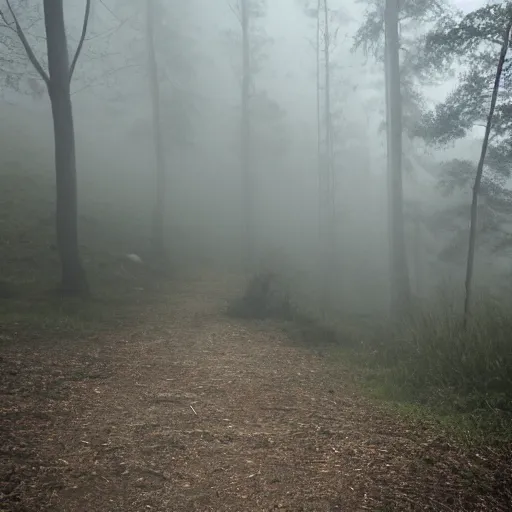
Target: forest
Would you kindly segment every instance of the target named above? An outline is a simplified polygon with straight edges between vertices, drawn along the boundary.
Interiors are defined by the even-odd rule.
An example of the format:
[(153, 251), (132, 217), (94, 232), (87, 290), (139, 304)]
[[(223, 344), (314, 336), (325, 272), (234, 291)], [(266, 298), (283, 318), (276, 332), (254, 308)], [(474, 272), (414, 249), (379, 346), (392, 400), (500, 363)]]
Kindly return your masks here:
[(512, 0), (0, 0), (0, 512), (59, 511), (408, 511), (511, 511), (512, 499)]

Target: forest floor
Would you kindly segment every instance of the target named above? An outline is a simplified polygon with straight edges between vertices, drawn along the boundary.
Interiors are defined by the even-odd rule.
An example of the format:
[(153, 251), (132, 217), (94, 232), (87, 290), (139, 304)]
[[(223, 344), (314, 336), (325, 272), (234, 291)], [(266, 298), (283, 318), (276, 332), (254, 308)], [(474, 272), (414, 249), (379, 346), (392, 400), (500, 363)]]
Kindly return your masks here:
[(334, 368), (327, 358), (301, 347), (277, 323), (238, 321), (224, 315), (226, 291), (219, 282), (206, 280), (177, 285), (163, 307), (148, 308), (131, 325), (75, 339), (32, 339), (28, 336), (2, 342), (0, 354), (1, 426), (0, 511), (138, 511), (364, 511), (512, 511), (512, 475), (510, 451), (488, 447), (475, 451), (458, 443), (436, 425), (404, 419), (384, 404), (365, 397), (354, 381), (351, 368)]

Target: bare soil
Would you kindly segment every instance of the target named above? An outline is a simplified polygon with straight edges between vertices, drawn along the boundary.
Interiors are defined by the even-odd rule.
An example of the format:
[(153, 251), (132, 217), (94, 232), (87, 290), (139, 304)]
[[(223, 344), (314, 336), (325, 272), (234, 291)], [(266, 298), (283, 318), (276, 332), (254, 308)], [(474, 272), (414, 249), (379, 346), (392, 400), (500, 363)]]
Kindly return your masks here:
[(433, 425), (406, 422), (384, 406), (365, 398), (353, 382), (350, 368), (334, 370), (327, 359), (295, 345), (277, 324), (236, 321), (223, 315), (225, 289), (217, 283), (201, 281), (178, 287), (163, 308), (144, 311), (131, 327), (91, 338), (60, 341), (19, 339), (1, 344), (0, 511), (126, 511), (350, 511), (512, 511), (512, 463), (510, 447), (474, 451), (463, 448)]

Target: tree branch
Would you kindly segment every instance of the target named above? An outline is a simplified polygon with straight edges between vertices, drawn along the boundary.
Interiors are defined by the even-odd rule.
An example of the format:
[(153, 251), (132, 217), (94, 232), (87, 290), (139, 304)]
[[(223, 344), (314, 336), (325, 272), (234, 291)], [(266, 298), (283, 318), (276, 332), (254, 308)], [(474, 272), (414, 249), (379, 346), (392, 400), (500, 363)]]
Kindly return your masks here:
[(87, 32), (87, 29), (90, 16), (91, 0), (86, 0), (86, 5), (83, 24), (81, 36), (74, 56), (72, 62), (69, 73), (69, 81), (71, 82), (72, 77), (79, 57), (82, 49)]
[(228, 0), (227, 4), (230, 9), (240, 23), (242, 23), (242, 20), (240, 12), (239, 8), (237, 13), (237, 11), (233, 5)]
[(81, 87), (71, 92), (71, 96), (77, 94), (98, 84), (102, 84), (102, 81), (115, 74), (130, 68), (138, 68), (141, 66), (138, 64), (129, 64), (120, 68), (112, 69), (102, 75), (98, 78), (94, 80), (94, 79), (85, 84)]
[(12, 25), (12, 23), (9, 23), (6, 18), (4, 12), (3, 14), (3, 10), (0, 10), (0, 19), (5, 23), (2, 25), (1, 26), (13, 31), (14, 32), (16, 32), (16, 30)]
[(106, 5), (106, 4), (103, 0), (99, 0), (101, 5), (109, 12), (109, 14), (119, 22), (122, 23), (124, 23), (124, 21), (119, 18), (111, 8)]
[[(35, 55), (24, 33), (22, 28), (19, 23), (9, 0), (6, 0), (7, 5), (10, 12), (13, 18), (16, 29), (16, 32), (23, 46), (30, 61), (46, 84), (49, 87), (50, 80), (49, 76), (45, 71)], [(3, 13), (2, 16), (3, 19)]]

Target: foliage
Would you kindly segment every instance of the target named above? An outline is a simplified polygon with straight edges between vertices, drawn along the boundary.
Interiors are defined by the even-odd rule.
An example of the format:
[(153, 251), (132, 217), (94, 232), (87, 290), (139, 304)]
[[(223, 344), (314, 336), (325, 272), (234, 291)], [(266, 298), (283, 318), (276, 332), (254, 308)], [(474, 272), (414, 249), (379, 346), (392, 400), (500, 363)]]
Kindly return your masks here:
[[(417, 145), (411, 140), (416, 134), (415, 130), (425, 108), (425, 97), (421, 90), (422, 87), (438, 83), (439, 78), (430, 71), (425, 69), (423, 59), (423, 51), (426, 27), (431, 26), (440, 15), (452, 13), (452, 9), (446, 1), (431, 2), (422, 0), (407, 0), (399, 3), (400, 71), (400, 90), (402, 106), (402, 138), (403, 142), (402, 157), (403, 170), (411, 175), (416, 167), (415, 163), (421, 159), (421, 155)], [(358, 29), (353, 40), (353, 51), (362, 50), (365, 56), (372, 55), (380, 65), (384, 64), (384, 16), (385, 0), (358, 0), (367, 5), (363, 22)], [(381, 90), (385, 89), (384, 74), (380, 73), (378, 77), (369, 81), (373, 90)], [(386, 128), (385, 109), (382, 105), (382, 121), (379, 128), (382, 133)]]
[[(490, 4), (463, 16), (443, 16), (425, 39), (422, 65), (425, 72), (447, 72), (456, 65), (462, 66), (463, 70), (459, 75), (458, 84), (445, 100), (430, 111), (425, 113), (414, 130), (415, 135), (420, 136), (431, 145), (442, 147), (471, 135), (476, 127), (481, 126), (486, 122), (499, 53), (504, 40), (506, 24), (512, 14), (511, 4)], [(480, 243), (491, 243), (494, 248), (504, 249), (508, 244), (502, 244), (503, 235), (496, 244), (496, 233), (507, 234), (508, 221), (512, 208), (512, 194), (505, 184), (511, 175), (510, 162), (512, 158), (512, 96), (506, 82), (511, 68), (508, 63), (502, 78), (481, 187), (482, 206), (480, 210)], [(469, 191), (475, 171), (475, 164), (468, 160), (456, 159), (442, 164), (442, 176), (438, 187), (447, 195), (458, 191)], [(443, 216), (445, 223), (462, 225), (467, 214), (466, 210), (458, 207), (445, 212)], [(458, 246), (463, 237), (455, 236), (453, 246)], [(450, 249), (449, 254), (461, 253)]]
[[(459, 84), (445, 101), (436, 106), (435, 110), (426, 114), (417, 132), (433, 144), (443, 145), (466, 136), (476, 126), (486, 120), (488, 113), (488, 107), (500, 48), (503, 43), (506, 22), (512, 14), (510, 4), (491, 4), (458, 19), (451, 17), (443, 17), (426, 37), (423, 67), (428, 71), (433, 69), (446, 70), (455, 64), (464, 66), (464, 70), (459, 76)], [(502, 143), (510, 142), (511, 116), (512, 108), (510, 93), (506, 84), (511, 65), (507, 65), (502, 81), (496, 115), (493, 121), (493, 142), (490, 149), (490, 163), (502, 172), (508, 173), (507, 169), (501, 165), (503, 157), (512, 155), (510, 147), (504, 149)]]
[[(419, 115), (423, 110), (424, 98), (418, 86), (431, 84), (433, 79), (432, 75), (424, 70), (421, 59), (424, 42), (424, 36), (421, 30), (427, 25), (432, 24), (442, 13), (451, 12), (445, 4), (440, 2), (430, 2), (422, 0), (408, 0), (401, 3), (399, 15), (401, 47), (402, 52), (400, 65), (401, 71), (401, 90), (403, 106), (403, 124), (405, 132), (410, 132), (417, 121)], [(359, 0), (361, 2), (368, 3), (363, 22), (354, 36), (353, 50), (362, 49), (365, 55), (372, 54), (380, 63), (384, 63), (384, 8), (385, 2), (381, 0)]]
[[(384, 8), (385, 2), (382, 0), (358, 0), (359, 2), (368, 4), (364, 17), (364, 21), (357, 31), (354, 40), (354, 47), (363, 49), (365, 54), (372, 54), (382, 60), (384, 49)], [(418, 28), (432, 22), (437, 19), (440, 15), (445, 13), (447, 8), (443, 2), (432, 2), (428, 0), (407, 0), (400, 3), (400, 10), (399, 17), (401, 28), (401, 37), (403, 43), (414, 43), (417, 38), (416, 32)], [(415, 35), (411, 41), (411, 32)]]

